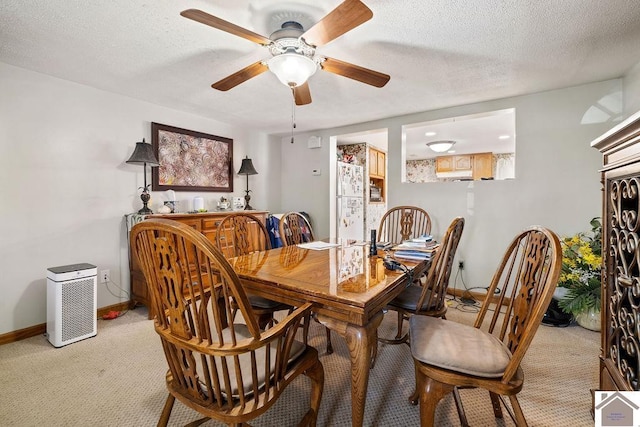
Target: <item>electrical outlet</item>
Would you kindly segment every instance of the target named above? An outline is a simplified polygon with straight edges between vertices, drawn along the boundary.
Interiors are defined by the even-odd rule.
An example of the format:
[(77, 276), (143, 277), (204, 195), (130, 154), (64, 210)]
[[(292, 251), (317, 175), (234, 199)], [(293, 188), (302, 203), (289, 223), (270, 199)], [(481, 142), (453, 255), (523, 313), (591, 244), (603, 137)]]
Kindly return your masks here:
[(108, 283), (110, 280), (110, 271), (108, 270), (103, 270), (101, 271), (100, 272), (100, 283)]
[(464, 268), (464, 261), (460, 260), (458, 264), (458, 266), (459, 270), (463, 270)]

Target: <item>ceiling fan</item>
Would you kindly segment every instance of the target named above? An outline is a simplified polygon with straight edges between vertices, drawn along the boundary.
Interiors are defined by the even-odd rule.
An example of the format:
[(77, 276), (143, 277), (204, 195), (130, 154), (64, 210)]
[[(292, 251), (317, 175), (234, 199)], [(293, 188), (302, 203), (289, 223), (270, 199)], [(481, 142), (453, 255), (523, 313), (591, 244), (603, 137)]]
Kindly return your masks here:
[(268, 38), (197, 9), (189, 9), (180, 13), (184, 17), (246, 39), (268, 48), (272, 56), (267, 60), (260, 60), (212, 84), (212, 88), (222, 91), (226, 91), (268, 70), (272, 71), (281, 82), (292, 89), (296, 105), (305, 105), (311, 103), (311, 96), (307, 79), (317, 71), (318, 67), (325, 71), (353, 79), (377, 87), (383, 87), (390, 79), (389, 75), (332, 58), (315, 55), (316, 48), (328, 43), (372, 18), (373, 12), (359, 0), (346, 0), (306, 31), (299, 22), (290, 21), (286, 22)]

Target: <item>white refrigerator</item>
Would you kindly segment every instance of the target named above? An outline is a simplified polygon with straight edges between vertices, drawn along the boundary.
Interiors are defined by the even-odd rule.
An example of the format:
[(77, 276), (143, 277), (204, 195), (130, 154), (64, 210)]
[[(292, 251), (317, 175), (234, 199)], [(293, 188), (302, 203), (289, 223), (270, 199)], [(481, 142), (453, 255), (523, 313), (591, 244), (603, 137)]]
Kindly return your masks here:
[(338, 161), (337, 168), (337, 237), (343, 239), (351, 239), (360, 241), (364, 241), (364, 218), (365, 214), (364, 197), (364, 174), (363, 167)]

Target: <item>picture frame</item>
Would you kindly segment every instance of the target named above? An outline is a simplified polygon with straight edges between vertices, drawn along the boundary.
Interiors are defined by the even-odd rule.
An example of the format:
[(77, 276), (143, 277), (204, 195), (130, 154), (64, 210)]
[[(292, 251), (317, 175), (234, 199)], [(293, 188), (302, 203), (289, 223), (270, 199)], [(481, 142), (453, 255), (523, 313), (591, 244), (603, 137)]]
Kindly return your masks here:
[(170, 190), (183, 191), (204, 191), (233, 193), (233, 140), (223, 137), (152, 122), (152, 144), (154, 152), (159, 160), (160, 166), (152, 168), (152, 191)]

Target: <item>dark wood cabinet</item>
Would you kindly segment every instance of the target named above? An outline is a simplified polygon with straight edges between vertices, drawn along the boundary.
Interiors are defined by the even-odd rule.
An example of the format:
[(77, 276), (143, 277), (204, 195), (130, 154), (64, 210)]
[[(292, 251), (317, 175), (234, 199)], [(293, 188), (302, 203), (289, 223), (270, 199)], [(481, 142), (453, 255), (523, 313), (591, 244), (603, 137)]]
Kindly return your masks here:
[[(131, 215), (136, 218), (129, 218), (128, 223), (129, 233), (132, 226), (136, 223), (148, 218), (163, 218), (175, 220), (188, 225), (199, 231), (207, 237), (212, 243), (216, 244), (216, 231), (220, 223), (225, 216), (229, 215), (230, 212), (211, 212), (209, 213), (183, 214), (155, 214), (143, 216), (139, 215)], [(133, 249), (130, 241), (129, 248), (129, 252), (131, 295), (130, 297), (132, 306), (139, 303), (149, 307), (149, 296), (145, 279), (133, 253)], [(256, 211), (252, 210), (250, 213), (260, 219), (262, 223), (266, 225), (266, 219), (268, 212), (264, 211)], [(152, 316), (151, 309), (148, 316)]]
[(600, 390), (636, 391), (640, 389), (639, 379), (640, 371), (640, 221), (640, 111), (592, 142), (592, 146), (598, 149), (603, 155), (603, 167), (601, 171), (601, 179), (603, 187), (603, 233), (602, 316), (600, 369)]

